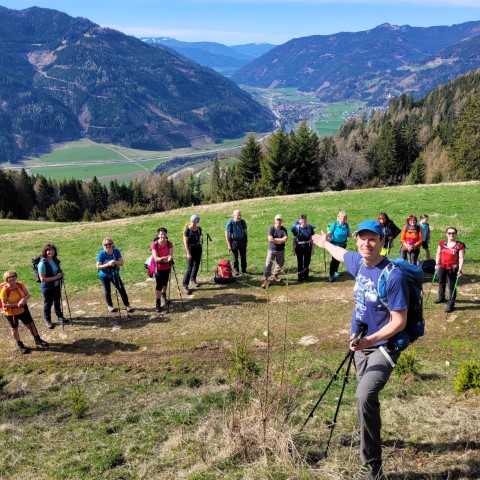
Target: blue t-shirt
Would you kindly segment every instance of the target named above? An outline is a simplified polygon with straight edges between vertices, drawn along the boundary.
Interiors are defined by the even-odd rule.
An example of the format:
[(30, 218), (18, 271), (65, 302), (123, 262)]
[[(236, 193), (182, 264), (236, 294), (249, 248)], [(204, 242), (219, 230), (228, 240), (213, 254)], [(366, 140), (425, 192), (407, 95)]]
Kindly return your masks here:
[[(112, 260), (119, 260), (122, 256), (119, 250), (114, 246), (112, 254), (109, 254), (103, 249), (100, 251), (97, 257), (97, 262), (100, 262), (101, 264), (105, 264)], [(98, 271), (99, 276), (104, 277), (111, 278), (114, 276), (119, 275), (119, 266), (103, 269)]]
[[(357, 322), (366, 323), (368, 326), (367, 335), (375, 333), (390, 321), (390, 312), (404, 310), (408, 309), (409, 288), (407, 280), (399, 269), (394, 269), (389, 276), (386, 283), (386, 290), (390, 311), (381, 303), (377, 290), (378, 280), (383, 269), (388, 265), (389, 261), (386, 257), (378, 264), (373, 267), (368, 267), (364, 265), (361, 255), (357, 252), (346, 252), (344, 259), (346, 270), (355, 277), (354, 298), (355, 305), (352, 315), (352, 320), (351, 333), (355, 333), (357, 329)], [(379, 346), (388, 342), (388, 340), (384, 340), (373, 346)]]
[(348, 236), (349, 232), (350, 234), (350, 229), (348, 223), (344, 223), (342, 226), (337, 220), (329, 226), (329, 232), (333, 232), (330, 240), (333, 244), (338, 246), (342, 246), (346, 245)]
[(231, 240), (240, 240), (245, 238), (245, 232), (247, 228), (246, 222), (242, 218), (240, 221), (236, 221), (232, 218), (227, 221), (226, 226), (226, 230), (230, 235)]
[[(48, 262), (52, 270), (53, 274), (52, 276), (56, 276), (59, 271), (60, 270), (58, 265), (57, 264), (54, 260), (50, 261), (46, 259), (44, 259), (39, 262), (38, 267), (38, 273), (46, 276), (47, 271), (47, 267), (46, 263)], [(61, 281), (57, 280), (53, 282), (41, 282), (41, 287), (44, 288), (47, 286), (47, 283), (52, 284), (50, 285), (58, 286), (60, 282)]]
[(428, 242), (430, 238), (430, 228), (428, 223), (423, 224), (423, 223), (419, 222), (418, 225), (421, 228), (422, 232), (422, 237), (423, 241), (427, 241)]

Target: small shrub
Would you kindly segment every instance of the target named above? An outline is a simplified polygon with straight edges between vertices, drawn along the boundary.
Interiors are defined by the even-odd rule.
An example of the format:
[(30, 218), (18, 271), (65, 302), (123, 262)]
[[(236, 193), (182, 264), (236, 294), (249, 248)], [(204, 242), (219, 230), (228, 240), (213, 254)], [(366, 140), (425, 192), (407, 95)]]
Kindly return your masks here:
[(246, 386), (250, 386), (253, 379), (259, 375), (261, 371), (260, 367), (257, 363), (253, 355), (248, 352), (245, 347), (240, 347), (232, 352), (233, 361), (232, 368), (232, 377), (240, 384)]
[(454, 388), (457, 393), (461, 393), (468, 390), (472, 390), (476, 393), (480, 393), (480, 363), (472, 360), (464, 363), (461, 365), (460, 370), (457, 376), (454, 381)]
[(415, 352), (410, 350), (405, 350), (400, 356), (393, 372), (397, 375), (401, 375), (414, 374), (418, 373), (416, 368), (417, 360)]
[(69, 392), (69, 404), (72, 411), (72, 417), (78, 419), (84, 418), (88, 410), (88, 400), (87, 396), (83, 387), (79, 385), (75, 385)]

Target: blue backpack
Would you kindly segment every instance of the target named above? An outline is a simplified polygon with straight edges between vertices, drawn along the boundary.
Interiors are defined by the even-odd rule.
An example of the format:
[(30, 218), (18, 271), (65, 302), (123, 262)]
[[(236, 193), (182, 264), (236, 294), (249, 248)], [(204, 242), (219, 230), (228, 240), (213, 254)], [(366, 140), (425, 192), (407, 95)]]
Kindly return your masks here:
[(412, 264), (400, 258), (395, 258), (383, 269), (378, 281), (377, 290), (381, 303), (388, 308), (388, 300), (386, 292), (386, 283), (389, 276), (394, 269), (400, 269), (407, 279), (409, 287), (409, 305), (407, 315), (407, 320), (405, 329), (390, 339), (388, 343), (389, 348), (402, 351), (406, 348), (418, 338), (423, 336), (425, 324), (423, 314), (423, 286), (424, 276), (422, 268)]

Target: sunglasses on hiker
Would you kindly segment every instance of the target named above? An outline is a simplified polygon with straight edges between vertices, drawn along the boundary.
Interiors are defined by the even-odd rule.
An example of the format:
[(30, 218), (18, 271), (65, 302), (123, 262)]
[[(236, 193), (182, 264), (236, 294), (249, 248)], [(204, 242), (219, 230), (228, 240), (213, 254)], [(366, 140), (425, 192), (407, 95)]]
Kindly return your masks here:
[(109, 247), (113, 245), (113, 243), (107, 243), (102, 246), (106, 247)]

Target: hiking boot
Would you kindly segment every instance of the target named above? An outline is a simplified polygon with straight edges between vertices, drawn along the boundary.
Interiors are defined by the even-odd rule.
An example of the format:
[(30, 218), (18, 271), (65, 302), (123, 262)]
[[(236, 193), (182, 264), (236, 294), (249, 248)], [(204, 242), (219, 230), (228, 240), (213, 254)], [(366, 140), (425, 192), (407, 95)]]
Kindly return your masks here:
[(341, 446), (348, 447), (352, 447), (359, 446), (360, 444), (360, 435), (358, 432), (357, 434), (346, 436), (341, 437), (340, 442)]
[(36, 337), (38, 338), (35, 338), (35, 344), (39, 347), (44, 348), (48, 348), (49, 346), (49, 344), (45, 341), (40, 338), (41, 337)]
[(200, 283), (198, 282), (196, 281), (198, 280), (193, 280), (192, 283), (195, 288), (199, 288), (200, 287)]
[(45, 323), (48, 329), (54, 329), (55, 327), (50, 320), (45, 320)]
[(112, 312), (117, 312), (118, 310), (117, 308), (110, 305), (107, 307), (109, 312), (114, 313)]
[(24, 346), (23, 342), (19, 341), (18, 340), (17, 345), (19, 350), (21, 354), (26, 354), (30, 353), (30, 350), (26, 347)]
[(337, 272), (339, 271), (335, 272), (334, 273), (334, 277), (340, 277), (342, 275), (341, 272)]
[(282, 282), (282, 279), (277, 275), (273, 275), (273, 280), (278, 283)]
[(240, 276), (240, 272), (238, 270), (234, 270), (233, 272), (233, 276), (236, 277)]
[(265, 289), (266, 288), (269, 286), (269, 280), (264, 278), (264, 279), (261, 285), (261, 288)]
[(444, 310), (446, 313), (449, 313), (453, 311), (454, 309), (454, 305), (449, 302), (445, 307)]
[(161, 312), (161, 305), (162, 307), (160, 299), (156, 299), (156, 303), (155, 310), (157, 312)]
[(184, 293), (187, 295), (191, 295), (192, 293), (191, 289), (187, 286), (182, 287), (184, 288)]
[(70, 324), (70, 320), (65, 318), (66, 317), (58, 317), (58, 321), (64, 325), (66, 325)]
[(127, 313), (131, 313), (134, 312), (134, 308), (130, 306), (126, 306), (126, 309)]
[(382, 468), (381, 463), (377, 463), (371, 464), (365, 462), (353, 478), (352, 476), (352, 480), (387, 480), (383, 472)]
[(330, 275), (327, 277), (327, 281), (329, 282), (333, 282), (334, 280), (334, 276)]
[(171, 303), (170, 299), (167, 298), (167, 294), (162, 292), (161, 296), (161, 300), (163, 301), (162, 307), (163, 306), (167, 305)]
[(441, 297), (437, 298), (434, 302), (436, 304), (445, 303), (446, 301), (445, 297)]

